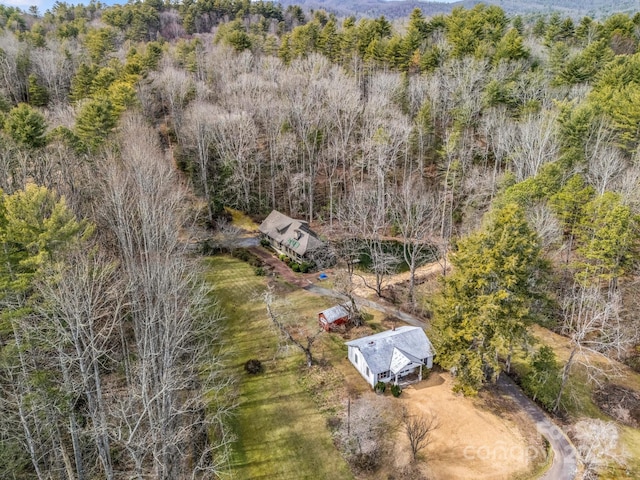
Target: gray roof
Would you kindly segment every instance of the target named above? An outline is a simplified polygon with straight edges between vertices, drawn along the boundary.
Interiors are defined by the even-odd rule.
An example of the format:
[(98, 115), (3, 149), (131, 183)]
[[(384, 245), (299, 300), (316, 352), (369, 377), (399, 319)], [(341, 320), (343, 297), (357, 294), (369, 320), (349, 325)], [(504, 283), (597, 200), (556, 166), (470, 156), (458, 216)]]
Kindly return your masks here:
[(398, 350), (409, 360), (413, 361), (417, 360), (421, 362), (426, 358), (434, 355), (434, 350), (422, 327), (404, 326), (394, 330), (390, 330), (373, 335), (346, 342), (346, 345), (358, 348), (371, 371), (376, 374), (391, 370), (391, 362), (394, 355), (394, 350)]
[(349, 315), (349, 313), (345, 307), (341, 305), (336, 305), (319, 313), (319, 315), (322, 314), (328, 323), (332, 323), (341, 318), (345, 317)]
[(324, 244), (310, 228), (308, 222), (301, 220), (293, 219), (275, 210), (273, 210), (262, 223), (259, 228), (260, 232), (266, 235), (276, 241), (281, 243), (291, 249), (299, 255), (302, 256), (309, 252), (322, 248)]

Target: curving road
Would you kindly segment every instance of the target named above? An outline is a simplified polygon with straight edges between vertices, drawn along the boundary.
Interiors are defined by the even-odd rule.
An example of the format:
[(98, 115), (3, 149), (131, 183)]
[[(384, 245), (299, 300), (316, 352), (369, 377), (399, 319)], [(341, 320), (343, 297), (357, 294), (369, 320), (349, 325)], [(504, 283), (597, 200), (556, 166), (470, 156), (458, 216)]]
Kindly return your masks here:
[(497, 382), (500, 388), (511, 396), (511, 397), (528, 416), (536, 426), (538, 432), (548, 440), (554, 452), (553, 461), (551, 467), (540, 477), (540, 480), (569, 480), (575, 478), (578, 464), (577, 459), (577, 453), (575, 448), (566, 435), (549, 417), (542, 409), (524, 394), (511, 378), (504, 374), (501, 374)]

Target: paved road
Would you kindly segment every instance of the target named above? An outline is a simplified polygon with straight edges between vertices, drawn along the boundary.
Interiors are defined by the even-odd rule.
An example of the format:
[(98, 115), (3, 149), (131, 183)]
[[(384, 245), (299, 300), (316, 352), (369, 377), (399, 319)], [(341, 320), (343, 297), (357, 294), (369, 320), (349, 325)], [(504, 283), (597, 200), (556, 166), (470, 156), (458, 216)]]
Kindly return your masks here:
[(539, 433), (543, 435), (549, 442), (554, 453), (552, 466), (540, 477), (540, 480), (570, 480), (575, 478), (577, 471), (577, 453), (573, 445), (565, 434), (548, 416), (541, 408), (530, 399), (524, 395), (518, 386), (506, 374), (501, 374), (498, 380), (498, 384), (502, 390), (509, 394), (511, 397), (530, 418), (535, 425)]

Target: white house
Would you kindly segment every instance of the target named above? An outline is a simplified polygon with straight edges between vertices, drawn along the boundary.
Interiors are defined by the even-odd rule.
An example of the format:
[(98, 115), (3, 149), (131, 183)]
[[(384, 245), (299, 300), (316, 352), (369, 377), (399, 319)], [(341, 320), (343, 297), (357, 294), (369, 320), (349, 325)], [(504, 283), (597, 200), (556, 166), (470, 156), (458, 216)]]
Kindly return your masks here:
[(405, 326), (347, 342), (348, 350), (348, 358), (373, 389), (378, 380), (387, 383), (391, 381), (397, 384), (398, 380), (403, 377), (417, 371), (422, 381), (422, 367), (432, 368), (435, 353), (432, 345), (422, 328), (410, 326)]

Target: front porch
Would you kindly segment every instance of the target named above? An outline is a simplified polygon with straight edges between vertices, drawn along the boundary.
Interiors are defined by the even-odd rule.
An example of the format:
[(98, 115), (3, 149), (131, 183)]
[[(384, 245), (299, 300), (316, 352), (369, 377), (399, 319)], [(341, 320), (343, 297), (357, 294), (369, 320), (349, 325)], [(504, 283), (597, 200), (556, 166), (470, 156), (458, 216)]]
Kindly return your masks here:
[(391, 380), (394, 384), (399, 385), (405, 382), (407, 382), (409, 377), (417, 376), (417, 381), (421, 381), (422, 377), (424, 362), (421, 360), (399, 349), (394, 347), (390, 366)]
[(428, 377), (428, 373), (425, 375), (421, 374), (425, 372), (422, 372), (415, 371), (403, 377), (399, 377), (397, 381), (397, 385), (403, 388), (416, 383), (420, 382)]

